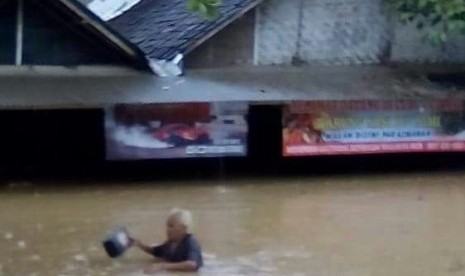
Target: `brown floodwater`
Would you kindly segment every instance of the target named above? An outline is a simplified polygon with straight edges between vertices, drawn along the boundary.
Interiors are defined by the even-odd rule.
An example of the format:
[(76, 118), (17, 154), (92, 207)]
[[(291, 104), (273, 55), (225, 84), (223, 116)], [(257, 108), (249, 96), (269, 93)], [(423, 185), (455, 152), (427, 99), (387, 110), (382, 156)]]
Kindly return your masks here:
[(143, 275), (142, 271), (153, 259), (132, 248), (121, 258), (113, 260), (107, 257), (101, 247), (101, 242), (108, 230), (125, 225), (131, 234), (150, 243), (162, 242), (164, 235), (164, 222), (167, 211), (172, 207), (191, 208), (195, 217), (195, 233), (203, 246), (206, 264), (199, 275), (318, 275), (358, 276), (371, 275), (381, 276), (404, 275), (414, 276), (439, 275), (465, 275), (465, 173), (426, 173), (398, 175), (245, 179), (236, 180), (140, 183), (96, 183), (92, 184), (66, 183), (11, 183), (2, 187), (0, 194), (0, 275)]

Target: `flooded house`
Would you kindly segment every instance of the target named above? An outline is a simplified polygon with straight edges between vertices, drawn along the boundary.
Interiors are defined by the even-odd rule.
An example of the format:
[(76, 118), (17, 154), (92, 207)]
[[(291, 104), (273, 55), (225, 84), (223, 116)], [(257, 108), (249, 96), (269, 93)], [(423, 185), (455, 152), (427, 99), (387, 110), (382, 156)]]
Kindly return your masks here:
[(465, 192), (463, 172), (432, 172), (433, 168), (462, 168), (465, 147), (465, 59), (464, 36), (452, 36), (440, 49), (424, 43), (415, 25), (395, 22), (381, 0), (285, 0), (222, 0), (217, 17), (207, 19), (186, 9), (186, 0), (0, 0), (0, 237), (0, 275), (140, 275), (154, 260), (131, 249), (120, 259), (109, 259), (100, 244), (107, 231), (124, 225), (130, 234), (148, 241), (163, 241), (166, 210), (177, 205), (192, 210), (196, 223), (194, 231), (203, 246), (205, 265), (198, 275), (413, 275), (461, 275), (465, 267), (465, 249), (463, 245)]
[[(172, 152), (172, 157), (243, 156), (257, 152), (273, 154), (277, 158), (282, 155), (313, 155), (416, 151), (462, 150), (461, 139), (448, 139), (450, 145), (405, 144), (418, 141), (422, 143), (433, 141), (435, 136), (443, 136), (441, 126), (425, 126), (420, 122), (441, 117), (440, 112), (453, 113), (452, 119), (441, 119), (455, 122), (456, 134), (461, 133), (461, 106), (429, 102), (440, 99), (456, 103), (463, 97), (463, 84), (441, 80), (446, 72), (449, 76), (461, 71), (465, 56), (461, 37), (452, 38), (442, 50), (423, 43), (417, 29), (394, 22), (383, 8), (381, 1), (371, 1), (359, 6), (348, 2), (314, 3), (310, 1), (260, 1), (244, 0), (224, 1), (219, 8), (218, 16), (210, 20), (187, 10), (185, 1), (40, 1), (1, 1), (2, 36), (0, 62), (2, 125), (4, 129), (2, 164), (30, 166), (71, 162), (101, 164), (108, 160), (108, 151), (139, 152), (129, 159), (158, 159), (157, 152)], [(325, 113), (342, 123), (341, 112), (347, 124), (314, 130), (322, 137), (311, 140), (308, 128), (316, 128)], [(126, 117), (137, 116), (146, 109), (145, 119), (126, 124), (126, 128), (116, 128), (115, 112), (129, 112)], [(296, 114), (289, 104), (296, 102), (314, 102), (315, 111), (310, 106)], [(402, 118), (393, 118), (392, 111), (400, 108), (409, 117), (414, 116), (416, 120), (402, 124)], [(204, 115), (196, 119), (184, 108), (199, 109), (202, 104), (210, 106)], [(385, 110), (380, 111), (377, 123), (359, 119), (375, 112), (382, 104)], [(382, 134), (396, 135), (396, 127), (406, 134), (398, 139), (390, 140)], [(150, 111), (163, 106), (167, 113), (159, 116)], [(175, 120), (160, 120), (170, 112), (177, 115)], [(313, 117), (299, 121), (297, 130), (295, 118), (303, 115)], [(395, 142), (400, 144), (372, 146), (377, 142)], [(378, 127), (381, 121), (388, 124), (389, 130)], [(150, 146), (154, 154), (140, 154)], [(290, 152), (285, 149), (291, 140), (294, 148)]]

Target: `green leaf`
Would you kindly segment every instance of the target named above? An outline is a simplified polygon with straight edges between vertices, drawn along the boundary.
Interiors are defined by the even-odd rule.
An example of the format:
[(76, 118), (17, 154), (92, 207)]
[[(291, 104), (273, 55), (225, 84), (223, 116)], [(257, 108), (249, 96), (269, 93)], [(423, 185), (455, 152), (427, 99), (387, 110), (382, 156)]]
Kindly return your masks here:
[(464, 28), (465, 28), (465, 21), (457, 20), (452, 20), (448, 22), (447, 26), (449, 30), (454, 31), (458, 31)]
[(218, 7), (221, 3), (221, 0), (188, 0), (187, 7), (189, 11), (196, 12), (200, 13), (200, 14), (208, 19), (213, 19), (217, 17), (218, 13)]
[(220, 5), (221, 1), (219, 0), (204, 0), (204, 1), (208, 6), (213, 7), (218, 7)]
[(208, 7), (207, 6), (204, 2), (200, 2), (199, 4), (199, 8), (198, 10), (201, 14), (206, 16), (208, 11)]
[(436, 46), (444, 46), (444, 45), (452, 34), (465, 34), (465, 0), (387, 0), (391, 5), (393, 12), (395, 12), (399, 21), (403, 23), (415, 22), (417, 28), (425, 31), (424, 41)]
[(187, 6), (188, 10), (192, 12), (197, 12), (199, 9), (199, 0), (189, 0)]
[(441, 14), (442, 14), (442, 7), (439, 3), (435, 5), (434, 9), (436, 13)]
[(212, 20), (216, 19), (218, 15), (218, 10), (216, 8), (212, 7), (208, 8), (206, 13), (207, 19)]
[(414, 14), (409, 12), (405, 12), (400, 14), (400, 21), (405, 23), (412, 20), (412, 18), (414, 15)]
[(425, 8), (429, 2), (429, 0), (419, 0), (418, 8), (419, 7), (421, 9)]
[(434, 26), (440, 23), (441, 23), (441, 22), (443, 19), (443, 17), (439, 15), (438, 15), (434, 17), (431, 22), (431, 26)]
[(441, 42), (443, 43), (447, 42), (448, 35), (446, 34), (448, 33), (442, 32), (439, 37)]

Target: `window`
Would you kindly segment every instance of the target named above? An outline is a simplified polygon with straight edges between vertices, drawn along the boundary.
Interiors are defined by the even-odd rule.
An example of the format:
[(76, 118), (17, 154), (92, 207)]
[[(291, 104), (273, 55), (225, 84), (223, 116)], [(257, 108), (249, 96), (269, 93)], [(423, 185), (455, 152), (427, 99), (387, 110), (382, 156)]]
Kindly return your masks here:
[(24, 27), (23, 64), (30, 65), (64, 65), (66, 66), (98, 64), (121, 64), (122, 62), (112, 47), (109, 47), (105, 40), (98, 36), (86, 27), (82, 20), (58, 4), (53, 0), (31, 0), (25, 2), (24, 11)]
[(15, 63), (16, 33), (16, 1), (0, 0), (0, 65), (11, 65)]
[[(127, 57), (121, 54), (121, 50), (109, 42), (104, 36), (93, 29), (77, 15), (63, 6), (60, 1), (52, 0), (0, 0), (0, 65), (16, 65), (16, 51), (21, 50), (19, 65), (43, 65), (62, 66), (95, 65), (104, 64), (121, 65), (128, 62)], [(21, 44), (17, 44), (18, 34), (22, 34)], [(23, 14), (22, 20), (18, 20), (18, 14)]]

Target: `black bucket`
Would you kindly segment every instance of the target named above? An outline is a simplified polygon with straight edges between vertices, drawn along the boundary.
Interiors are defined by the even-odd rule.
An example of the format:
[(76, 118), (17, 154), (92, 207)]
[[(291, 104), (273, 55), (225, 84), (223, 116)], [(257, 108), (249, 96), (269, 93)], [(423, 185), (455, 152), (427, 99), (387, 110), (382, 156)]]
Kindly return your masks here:
[(114, 258), (116, 258), (122, 256), (127, 249), (131, 246), (131, 242), (128, 234), (126, 230), (124, 229), (118, 229), (114, 231), (103, 241), (103, 246), (105, 250), (109, 257)]

